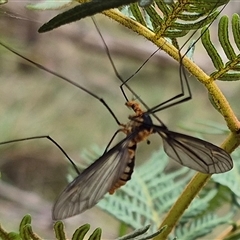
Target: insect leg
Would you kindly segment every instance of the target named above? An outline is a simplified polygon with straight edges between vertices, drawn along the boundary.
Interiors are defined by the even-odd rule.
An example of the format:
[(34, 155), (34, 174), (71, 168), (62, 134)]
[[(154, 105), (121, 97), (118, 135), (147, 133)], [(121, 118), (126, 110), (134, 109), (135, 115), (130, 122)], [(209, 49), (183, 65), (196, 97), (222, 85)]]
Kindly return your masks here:
[(55, 76), (65, 81), (78, 88), (87, 93), (93, 97), (99, 100), (107, 109), (115, 120), (118, 125), (121, 125), (120, 121), (117, 118), (113, 111), (108, 105), (105, 101), (105, 100), (95, 94), (87, 89), (83, 87), (77, 83), (56, 72), (53, 71), (36, 62), (35, 62), (20, 54), (16, 51), (9, 47), (5, 44), (1, 42), (0, 41), (0, 45), (7, 49), (21, 58), (32, 64), (42, 70), (46, 71)]
[(73, 166), (73, 167), (77, 173), (77, 174), (81, 174), (80, 173), (75, 163), (74, 162), (69, 156), (63, 148), (51, 137), (47, 135), (43, 135), (39, 136), (36, 136), (25, 138), (16, 139), (2, 142), (1, 141), (0, 145), (12, 143), (18, 142), (31, 140), (38, 139), (45, 139), (45, 138), (49, 140), (56, 146), (60, 149), (60, 150), (70, 162)]

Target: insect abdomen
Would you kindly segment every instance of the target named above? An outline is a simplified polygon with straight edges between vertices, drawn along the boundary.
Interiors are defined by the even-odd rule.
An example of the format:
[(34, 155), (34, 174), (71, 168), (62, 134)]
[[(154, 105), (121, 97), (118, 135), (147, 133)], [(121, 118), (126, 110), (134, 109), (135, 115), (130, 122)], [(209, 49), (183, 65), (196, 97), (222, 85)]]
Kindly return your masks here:
[(134, 141), (131, 141), (128, 147), (129, 157), (130, 155), (128, 163), (125, 169), (123, 174), (121, 175), (119, 179), (112, 187), (109, 191), (109, 194), (114, 194), (115, 191), (122, 186), (126, 184), (126, 182), (130, 180), (132, 175), (135, 163), (135, 153), (137, 145)]

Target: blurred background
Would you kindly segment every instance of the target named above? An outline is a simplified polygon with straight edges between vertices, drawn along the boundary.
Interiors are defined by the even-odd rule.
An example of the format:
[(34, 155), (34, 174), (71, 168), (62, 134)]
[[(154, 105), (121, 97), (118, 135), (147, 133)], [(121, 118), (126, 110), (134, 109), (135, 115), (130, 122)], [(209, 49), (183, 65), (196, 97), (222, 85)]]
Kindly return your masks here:
[[(78, 163), (85, 163), (81, 155), (82, 151), (96, 145), (104, 150), (112, 136), (118, 127), (115, 121), (105, 107), (95, 98), (79, 89), (48, 73), (37, 68), (0, 46), (0, 142), (21, 138), (42, 135), (49, 135), (56, 140), (69, 155), (73, 159)], [(128, 115), (133, 113), (124, 106), (125, 100), (119, 88), (120, 82), (116, 76), (110, 63), (101, 40), (90, 17), (44, 34), (38, 34), (37, 29), (45, 22), (58, 13), (57, 11), (41, 12), (35, 12), (25, 9), (26, 2), (17, 2), (13, 1), (0, 7), (0, 40), (15, 50), (33, 61), (40, 63), (44, 66), (77, 82), (104, 100), (117, 116), (120, 122), (126, 123)], [(52, 232), (51, 207), (56, 197), (67, 184), (66, 176), (70, 164), (56, 146), (47, 139), (40, 139), (11, 144), (0, 145), (0, 167), (1, 171), (0, 196), (0, 208), (1, 224), (8, 230), (16, 229), (23, 215), (27, 213), (32, 215), (34, 229), (42, 236), (46, 238), (54, 237)], [(216, 145), (220, 145), (227, 135), (201, 134), (216, 131), (205, 125), (207, 123), (224, 128), (224, 120), (213, 108), (209, 102), (207, 93), (203, 86), (187, 73), (193, 96), (192, 100), (182, 104), (163, 111), (158, 115), (168, 127), (172, 130), (203, 137)], [(157, 47), (99, 13), (95, 18), (102, 34), (109, 48), (115, 65), (122, 78), (126, 79), (134, 73)], [(179, 65), (162, 52), (158, 51), (150, 60), (129, 82), (136, 93), (151, 107), (178, 94), (180, 90)], [(87, 222), (92, 223), (92, 228), (101, 227), (109, 230), (103, 232), (103, 237), (111, 239), (117, 235), (119, 223), (96, 207), (81, 215), (65, 221), (67, 232), (72, 233), (75, 228)], [(157, 136), (150, 137), (151, 145), (141, 143), (137, 152), (137, 165), (146, 160), (153, 150), (158, 150), (161, 145), (161, 139)], [(237, 114), (238, 111), (238, 100), (239, 86), (238, 82), (218, 83)], [(202, 67), (207, 73), (211, 73), (213, 69), (211, 62), (199, 43), (194, 54), (194, 61)], [(228, 14), (236, 11), (238, 5), (231, 2), (224, 11)], [(213, 24), (212, 29), (212, 39), (217, 40), (217, 32), (213, 30), (218, 24)], [(133, 95), (127, 91), (128, 98), (132, 99)], [(184, 43), (187, 38), (183, 38), (179, 42)], [(34, 221), (38, 222), (38, 226), (34, 225)], [(108, 223), (111, 219), (111, 229)]]

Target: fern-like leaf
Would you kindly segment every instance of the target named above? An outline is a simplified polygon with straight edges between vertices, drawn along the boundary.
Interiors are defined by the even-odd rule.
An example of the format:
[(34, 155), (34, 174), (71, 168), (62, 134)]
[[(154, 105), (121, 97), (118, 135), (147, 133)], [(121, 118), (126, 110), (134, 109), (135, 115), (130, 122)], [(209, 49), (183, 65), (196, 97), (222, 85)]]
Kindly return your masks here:
[[(173, 173), (165, 174), (164, 170), (169, 160), (163, 150), (153, 154), (153, 155), (150, 161), (136, 169), (131, 180), (125, 186), (121, 188), (112, 196), (106, 195), (104, 199), (99, 202), (98, 206), (116, 217), (133, 228), (135, 229), (148, 224), (155, 226), (155, 231), (160, 221), (159, 216), (163, 213), (167, 211), (174, 202), (190, 177), (189, 171), (187, 168), (183, 168)], [(182, 179), (175, 182), (176, 178)]]
[[(109, 1), (107, 2), (95, 1), (84, 3), (58, 15), (42, 26), (39, 30), (39, 32), (45, 32), (69, 23), (80, 20), (80, 19), (114, 7), (119, 7), (125, 4), (129, 4), (129, 12), (128, 17), (133, 17), (136, 21), (154, 31), (160, 37), (176, 38), (186, 35), (190, 30), (202, 28), (212, 22), (218, 15), (217, 8), (222, 5), (226, 4), (230, 0), (213, 1), (203, 0), (201, 1), (195, 0), (177, 1), (171, 4), (166, 3), (164, 0), (156, 0), (149, 6), (142, 8), (137, 4), (137, 0), (126, 0), (122, 1)], [(123, 13), (126, 14), (126, 10), (124, 9)], [(150, 20), (151, 24), (148, 24)]]
[(238, 160), (239, 160), (240, 156), (240, 151), (235, 151), (232, 155), (233, 159), (237, 160), (233, 162), (235, 162), (234, 168), (230, 171), (226, 173), (219, 175), (216, 174), (212, 176), (212, 180), (217, 183), (227, 187), (230, 189), (233, 194), (239, 198), (240, 196), (240, 188), (239, 184), (240, 180), (240, 164)]
[[(19, 233), (13, 232), (8, 232), (2, 228), (1, 224), (0, 226), (0, 239), (3, 240), (44, 240), (33, 232), (31, 224), (31, 216), (29, 215), (25, 215), (27, 216), (24, 216), (20, 224), (19, 229)], [(117, 239), (118, 240), (144, 240), (151, 239), (161, 233), (165, 228), (156, 231), (152, 233), (148, 233), (148, 231), (151, 226), (149, 224), (148, 226), (139, 228), (128, 234)], [(86, 239), (86, 235), (87, 233), (90, 229), (90, 225), (89, 224), (85, 224), (76, 229), (71, 239), (74, 240), (81, 240)], [(63, 240), (68, 239), (65, 234), (64, 226), (63, 222), (59, 221), (58, 221), (54, 224), (54, 228), (56, 239), (59, 240)], [(102, 231), (100, 228), (96, 228), (93, 232), (88, 238), (88, 240), (101, 240), (101, 237)]]
[(239, 15), (234, 14), (231, 22), (231, 26), (236, 47), (234, 48), (233, 44), (230, 42), (229, 31), (229, 18), (226, 16), (222, 16), (218, 24), (218, 35), (220, 44), (225, 54), (229, 61), (224, 63), (223, 57), (218, 53), (220, 51), (215, 48), (215, 44), (211, 41), (210, 34), (210, 30), (205, 27), (202, 31), (202, 38), (201, 38), (203, 45), (211, 59), (213, 64), (216, 69), (211, 75), (213, 80), (233, 81), (240, 80), (240, 56), (239, 52), (236, 52), (235, 48), (240, 49), (240, 42), (238, 38), (240, 35), (240, 28), (239, 30), (240, 20)]
[(201, 196), (203, 197), (200, 197), (196, 200), (191, 203), (191, 207), (186, 210), (180, 220), (180, 224), (184, 224), (190, 221), (198, 216), (204, 215), (204, 214), (209, 208), (209, 202), (216, 196), (218, 191), (215, 189), (209, 189), (208, 193), (203, 195), (202, 193)]
[(219, 217), (218, 215), (211, 213), (207, 214), (202, 217), (193, 219), (187, 223), (183, 224), (182, 226), (178, 226), (175, 231), (175, 236), (177, 236), (177, 239), (186, 240), (194, 240), (200, 237), (205, 236), (212, 231), (212, 229), (222, 224), (226, 223), (230, 220), (233, 215), (232, 211), (230, 213), (226, 215), (223, 217)]
[(119, 238), (116, 239), (119, 240), (144, 240), (151, 239), (156, 236), (160, 234), (163, 230), (164, 231), (166, 227), (163, 228), (153, 233), (149, 234), (146, 232), (149, 230), (150, 226), (149, 224), (148, 226), (137, 229), (130, 233), (123, 236)]
[[(132, 13), (127, 16), (131, 17), (134, 16), (135, 20), (157, 33), (158, 37), (178, 38), (186, 35), (190, 30), (202, 28), (212, 22), (219, 14), (217, 10), (218, 7), (226, 4), (230, 0), (220, 1), (209, 1), (205, 0), (201, 1), (194, 0), (184, 1), (177, 1), (171, 4), (167, 4), (165, 0), (155, 0), (153, 5), (141, 9), (137, 4), (133, 4), (129, 6), (129, 12)], [(147, 20), (143, 22), (144, 18)], [(149, 18), (151, 23), (149, 25)], [(126, 11), (123, 13), (126, 14)]]
[[(0, 239), (3, 240), (43, 240), (43, 238), (42, 238), (35, 233), (32, 229), (31, 222), (31, 216), (29, 215), (25, 215), (27, 216), (24, 216), (20, 224), (19, 229), (19, 233), (13, 232), (8, 232), (2, 228), (1, 224), (0, 226)], [(65, 234), (64, 225), (61, 221), (57, 221), (54, 225), (54, 229), (56, 238), (58, 240), (63, 240), (68, 239)], [(81, 240), (85, 239), (85, 235), (86, 235), (90, 228), (90, 224), (86, 224), (82, 226), (81, 226), (77, 229), (73, 235), (72, 240)], [(89, 240), (101, 240), (101, 230), (102, 229), (98, 228), (97, 229), (96, 228), (88, 239)]]
[[(132, 176), (132, 179), (124, 186), (117, 190), (114, 195), (106, 195), (98, 204), (99, 207), (134, 229), (137, 229), (150, 223), (152, 227), (150, 231), (154, 232), (159, 224), (162, 220), (161, 217), (168, 211), (187, 183), (193, 174), (193, 171), (183, 168), (167, 174), (164, 171), (168, 163), (168, 158), (162, 149), (158, 152), (154, 153), (150, 160), (146, 163), (136, 168)], [(194, 219), (202, 217), (207, 219), (213, 217), (209, 215), (209, 210), (211, 207), (212, 199), (216, 199), (216, 196), (221, 196), (218, 194), (219, 188), (208, 188), (207, 191), (203, 191), (199, 198), (197, 198), (193, 201), (180, 220), (180, 224), (175, 229), (181, 228), (178, 231), (184, 231), (182, 228), (191, 225), (193, 220)], [(200, 220), (194, 224), (199, 224), (199, 230), (201, 227), (206, 228)], [(92, 153), (90, 154), (85, 154), (85, 156), (95, 156), (96, 154)], [(226, 222), (223, 218), (218, 224)], [(202, 234), (205, 230), (203, 229), (199, 232)], [(213, 228), (209, 227), (207, 231), (208, 232)], [(97, 150), (101, 153), (103, 151)], [(186, 234), (185, 232), (181, 234)]]

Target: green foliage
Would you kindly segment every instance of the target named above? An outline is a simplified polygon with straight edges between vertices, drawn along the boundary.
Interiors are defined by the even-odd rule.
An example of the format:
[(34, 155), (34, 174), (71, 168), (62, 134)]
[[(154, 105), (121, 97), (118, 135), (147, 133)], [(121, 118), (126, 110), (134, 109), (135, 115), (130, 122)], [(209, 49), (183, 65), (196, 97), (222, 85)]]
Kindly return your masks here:
[[(168, 50), (163, 48), (169, 43), (165, 39), (171, 39), (174, 46), (178, 48), (177, 38), (187, 35), (192, 30), (202, 29), (201, 36), (202, 43), (213, 63), (215, 70), (211, 75), (211, 80), (235, 81), (239, 79), (240, 75), (239, 70), (240, 30), (239, 15), (233, 14), (231, 21), (231, 27), (235, 46), (230, 39), (229, 28), (229, 17), (223, 15), (218, 24), (218, 38), (222, 49), (228, 61), (226, 62), (217, 49), (211, 39), (209, 25), (216, 19), (219, 14), (217, 7), (227, 4), (229, 0), (212, 1), (206, 0), (193, 0), (179, 1), (169, 4), (162, 0), (155, 0), (157, 8), (151, 5), (143, 9), (134, 3), (120, 10), (133, 21), (141, 24), (140, 29), (145, 31), (138, 31), (133, 24), (129, 24), (130, 20), (126, 18), (117, 21), (137, 32), (153, 42), (157, 39), (164, 38), (164, 44), (159, 46), (171, 56), (178, 60), (179, 56), (179, 52), (174, 49)], [(190, 180), (194, 172), (184, 168), (169, 173), (165, 170), (168, 162), (166, 154), (161, 150), (152, 156), (152, 158), (143, 165), (137, 168), (134, 173), (131, 180), (125, 186), (121, 188), (112, 196), (106, 196), (103, 200), (99, 202), (98, 206), (129, 226), (135, 229), (151, 224), (150, 236), (159, 226), (162, 221), (164, 216), (175, 202)], [(207, 186), (192, 202), (188, 209), (186, 209), (192, 200), (181, 199), (186, 202), (186, 208), (183, 207), (178, 210), (184, 212), (177, 226), (175, 218), (171, 223), (175, 228), (172, 238), (176, 236), (181, 239), (195, 239), (211, 232), (215, 227), (228, 222), (232, 217), (236, 207), (238, 207), (239, 189), (239, 173), (240, 165), (236, 161), (234, 169), (227, 173), (219, 175), (214, 175), (211, 182)], [(191, 60), (188, 66), (186, 62), (182, 61), (182, 64), (199, 79), (205, 79), (201, 81), (207, 85), (210, 81), (208, 76), (203, 77), (204, 73), (199, 73), (198, 68)], [(223, 216), (217, 213), (216, 208), (227, 203), (231, 206), (229, 213)], [(66, 239), (62, 223), (58, 221), (55, 226), (59, 231), (56, 235), (58, 239)], [(23, 233), (27, 236), (36, 237), (32, 231), (30, 225), (25, 224)], [(81, 226), (74, 234), (75, 238), (81, 237), (85, 234), (86, 228), (82, 229)], [(228, 116), (227, 120), (235, 119), (226, 111), (224, 117)], [(215, 107), (216, 98), (212, 99), (212, 94), (210, 99)], [(239, 158), (239, 153), (235, 153), (233, 156), (236, 160)], [(18, 235), (11, 233), (12, 239), (17, 239)], [(64, 16), (69, 22), (68, 15), (65, 11)], [(135, 238), (134, 232), (130, 237), (125, 239)], [(226, 103), (220, 97), (217, 102), (223, 101), (226, 106)], [(212, 88), (209, 87), (209, 92), (213, 94)], [(191, 183), (189, 185), (194, 189), (195, 185)], [(206, 184), (202, 179), (202, 187)], [(155, 33), (149, 37), (149, 32)], [(232, 131), (237, 130), (237, 128), (232, 127)], [(96, 236), (100, 236), (99, 231)], [(124, 22), (126, 20), (129, 25)], [(220, 106), (216, 106), (218, 110)], [(192, 192), (188, 192), (190, 196)]]
[[(151, 224), (150, 232), (154, 233), (159, 225), (162, 221), (162, 217), (167, 213), (195, 172), (183, 167), (171, 173), (165, 171), (169, 162), (168, 157), (162, 149), (153, 154), (148, 161), (135, 169), (131, 180), (124, 186), (117, 190), (114, 195), (106, 195), (97, 205), (102, 209), (112, 215), (120, 221), (136, 230), (144, 225)], [(237, 192), (237, 188), (229, 189), (232, 183), (229, 179), (229, 176), (232, 180), (231, 172), (227, 173), (213, 175), (212, 181), (200, 195), (199, 197), (194, 199), (190, 206), (184, 213), (174, 231), (172, 238), (176, 236), (180, 239), (195, 239), (199, 237), (204, 236), (212, 231), (217, 226), (228, 223), (231, 219), (235, 210), (234, 208), (226, 215), (222, 216), (215, 213), (216, 209), (229, 202), (231, 206), (237, 206), (234, 199), (229, 197), (232, 190)], [(84, 156), (89, 164), (98, 155), (102, 154), (102, 150), (94, 146), (90, 152), (85, 151)], [(233, 185), (238, 186), (238, 181)]]
[(151, 239), (156, 236), (158, 235), (165, 230), (165, 227), (160, 229), (157, 231), (151, 234), (147, 234), (148, 229), (149, 231), (150, 225), (147, 226), (139, 229), (137, 229), (130, 233), (117, 239), (118, 240), (144, 240)]
[(200, 237), (205, 236), (209, 233), (216, 227), (222, 224), (224, 224), (228, 222), (231, 218), (233, 214), (234, 213), (230, 213), (225, 216), (221, 217), (217, 215), (212, 213), (208, 213), (203, 216), (198, 218), (194, 218), (190, 219), (187, 223), (181, 224), (176, 229), (175, 233), (178, 238), (182, 240), (185, 240), (196, 239)]
[[(146, 26), (163, 37), (174, 38), (185, 36), (188, 32), (192, 30), (199, 29), (209, 24), (214, 20), (215, 20), (219, 13), (216, 9), (220, 6), (227, 3), (229, 1), (220, 1), (216, 3), (216, 1), (178, 1), (174, 3), (169, 4), (162, 0), (156, 0), (155, 3), (158, 8), (153, 5), (144, 8), (140, 8), (137, 3), (131, 4), (128, 6), (126, 6), (129, 12), (128, 16), (132, 17), (144, 26)], [(125, 15), (127, 12), (125, 9), (124, 11)], [(159, 12), (160, 9), (161, 15)]]
[[(35, 233), (33, 232), (31, 224), (31, 216), (29, 215), (25, 215), (27, 216), (24, 216), (20, 224), (19, 229), (19, 233), (13, 232), (9, 232), (9, 233), (1, 227), (0, 228), (0, 238), (3, 240), (23, 240), (21, 239), (28, 240), (39, 240), (43, 239)], [(76, 229), (71, 239), (74, 240), (83, 240), (86, 234), (89, 230), (90, 228), (90, 224), (86, 224)], [(57, 240), (63, 240), (67, 239), (64, 230), (64, 226), (62, 222), (61, 221), (57, 221), (54, 225), (54, 229), (55, 235)], [(101, 229), (97, 228), (88, 239), (89, 240), (100, 240), (101, 238)]]
[[(216, 70), (210, 74), (210, 75), (213, 80), (232, 81), (236, 81), (240, 80), (240, 56), (238, 51), (240, 50), (240, 20), (239, 15), (235, 13), (232, 17), (231, 22), (231, 27), (234, 43), (230, 41), (229, 30), (229, 16), (222, 16), (219, 21), (218, 26), (218, 37), (220, 45), (222, 49), (226, 56), (222, 56), (218, 53), (221, 52), (215, 46), (216, 44), (211, 41), (209, 28), (202, 28), (202, 36), (201, 38), (203, 45), (212, 61), (213, 64)], [(216, 105), (211, 95), (209, 95), (209, 99), (213, 106), (219, 111), (218, 107)], [(229, 61), (223, 61), (226, 57)]]
[(0, 0), (0, 5), (4, 4), (8, 2), (7, 0)]
[[(31, 224), (31, 216), (29, 215), (25, 215), (27, 216), (24, 216), (20, 224), (19, 229), (19, 233), (13, 232), (8, 232), (2, 228), (1, 224), (0, 226), (0, 239), (3, 240), (40, 240), (44, 239), (40, 237), (35, 233), (33, 232)], [(118, 240), (146, 240), (158, 235), (158, 234), (165, 229), (162, 229), (150, 234), (146, 232), (149, 230), (150, 226), (149, 224), (148, 226), (139, 228), (132, 232), (122, 237), (117, 239)], [(90, 228), (89, 224), (85, 224), (76, 229), (71, 239), (74, 240), (84, 240)], [(59, 240), (64, 240), (68, 239), (65, 234), (64, 225), (61, 221), (57, 221), (54, 225), (54, 230), (56, 239)], [(102, 231), (99, 227), (93, 231), (93, 233), (89, 236), (88, 240), (101, 240), (101, 235)]]
[(219, 184), (227, 187), (229, 189), (224, 189), (224, 193), (226, 194), (236, 196), (234, 197), (239, 198), (240, 196), (240, 188), (239, 184), (240, 180), (240, 165), (239, 161), (240, 157), (240, 153), (239, 151), (235, 151), (232, 155), (233, 159), (235, 159), (235, 164), (234, 168), (230, 171), (220, 175), (213, 175), (212, 178), (214, 181), (215, 182)]
[(201, 38), (203, 45), (212, 61), (213, 64), (216, 69), (211, 75), (212, 78), (224, 81), (236, 81), (240, 79), (240, 68), (239, 64), (240, 62), (240, 58), (239, 53), (235, 52), (240, 50), (240, 43), (239, 39), (240, 33), (240, 19), (238, 14), (233, 14), (231, 22), (231, 28), (233, 35), (235, 46), (233, 44), (230, 40), (229, 33), (229, 16), (222, 16), (218, 24), (218, 32), (219, 42), (225, 55), (229, 61), (224, 63), (223, 57), (219, 54), (219, 50), (215, 49), (215, 44), (211, 41), (210, 36), (210, 30), (205, 28), (202, 31), (203, 34)]
[(88, 2), (83, 1), (83, 4), (75, 6), (75, 7), (70, 9), (65, 12), (59, 14), (39, 28), (38, 32), (41, 33), (49, 31), (66, 24), (80, 20), (82, 18), (93, 15), (99, 12), (101, 12), (108, 9), (115, 8), (119, 7), (123, 5), (129, 4), (136, 1), (137, 0), (112, 0), (110, 1), (86, 1)]
[[(39, 31), (43, 32), (52, 30), (65, 24), (80, 20), (84, 17), (93, 15), (94, 14), (114, 7), (118, 7), (125, 4), (130, 4), (121, 10), (127, 16), (131, 17), (144, 26), (152, 30), (160, 36), (171, 38), (176, 38), (184, 36), (191, 30), (200, 29), (214, 21), (219, 14), (217, 10), (218, 7), (228, 3), (229, 0), (210, 1), (206, 0), (198, 1), (197, 0), (179, 1), (173, 2), (169, 4), (168, 1), (160, 0), (154, 0), (155, 7), (153, 4), (143, 8), (140, 8), (136, 0), (126, 0), (115, 4), (114, 1), (109, 1), (109, 7), (105, 6), (102, 1), (102, 8), (100, 5), (99, 10), (93, 11), (88, 8), (93, 8), (98, 4), (85, 3), (60, 14), (55, 17), (41, 27)], [(68, 4), (75, 1), (65, 1), (62, 3), (58, 3), (58, 1), (45, 1), (45, 2), (28, 6), (28, 8), (37, 10), (44, 9), (51, 9), (63, 7)], [(89, 9), (89, 13), (87, 13), (87, 9)], [(79, 2), (85, 2), (84, 0)]]
[[(189, 132), (196, 133), (198, 134), (197, 137), (202, 138), (202, 135), (206, 134), (211, 135), (226, 135), (228, 132), (226, 125), (212, 121), (208, 120), (207, 122), (200, 119), (201, 120), (196, 121), (196, 127), (185, 125), (187, 124), (182, 124), (180, 125), (181, 129), (187, 130)], [(203, 129), (200, 128), (203, 127)]]
[[(155, 153), (149, 161), (136, 169), (131, 180), (125, 186), (121, 188), (112, 196), (106, 196), (98, 205), (103, 209), (116, 217), (120, 220), (129, 225), (135, 229), (148, 224), (156, 227), (152, 228), (155, 230), (161, 221), (158, 216), (167, 211), (174, 202), (187, 182), (190, 178), (187, 168), (181, 168), (180, 170), (173, 173), (165, 174), (164, 170), (167, 164), (167, 157), (163, 150)], [(182, 177), (182, 180), (174, 184), (174, 179)], [(160, 160), (162, 164), (158, 164)]]

